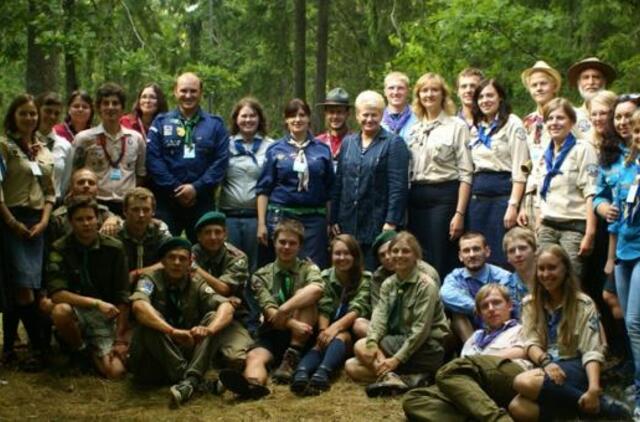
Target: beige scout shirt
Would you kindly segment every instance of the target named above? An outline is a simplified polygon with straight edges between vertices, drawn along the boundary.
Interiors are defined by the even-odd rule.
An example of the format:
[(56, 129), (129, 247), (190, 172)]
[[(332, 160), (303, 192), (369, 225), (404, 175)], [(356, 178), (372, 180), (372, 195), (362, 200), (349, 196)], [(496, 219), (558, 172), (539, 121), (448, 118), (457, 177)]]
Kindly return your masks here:
[[(522, 167), (529, 159), (529, 153), (527, 143), (527, 135), (521, 119), (515, 115), (511, 114), (504, 126), (493, 135), (490, 149), (478, 141), (477, 136), (477, 130), (474, 126), (471, 131), (471, 153), (474, 166), (474, 172), (511, 172), (513, 182), (518, 182), (525, 183), (527, 179), (527, 175), (523, 172)], [(488, 127), (490, 125), (483, 122), (481, 124)]]
[[(146, 176), (145, 158), (146, 154), (146, 143), (138, 132), (122, 127), (116, 136), (109, 135), (100, 123), (100, 125), (81, 132), (74, 138), (74, 155), (73, 162), (74, 168), (87, 167), (96, 173), (98, 180), (98, 199), (108, 201), (122, 201), (126, 192), (136, 186), (136, 178)], [(103, 139), (105, 143), (103, 148), (101, 144)], [(113, 169), (111, 163), (117, 164)], [(117, 162), (122, 154), (122, 159)]]
[[(574, 330), (570, 344), (566, 345), (560, 343), (561, 335), (558, 331), (558, 345), (548, 345), (548, 338), (544, 338), (535, 330), (523, 329), (524, 343), (525, 350), (532, 346), (537, 346), (560, 359), (569, 359), (581, 357), (583, 366), (591, 361), (604, 362), (604, 343), (601, 337), (599, 315), (595, 304), (586, 294), (578, 292), (576, 314)], [(529, 326), (527, 322), (534, 318), (534, 304), (530, 295), (523, 300), (523, 314), (522, 318), (524, 328)]]
[(431, 122), (421, 121), (412, 127), (409, 137), (409, 145), (412, 155), (412, 164), (411, 183), (438, 183), (458, 180), (467, 184), (472, 184), (473, 164), (470, 151), (467, 147), (469, 140), (469, 132), (467, 126), (460, 119), (449, 116), (442, 111), (435, 121)]
[[(30, 162), (29, 158), (13, 140), (2, 138), (0, 142), (0, 153), (7, 169), (2, 175), (0, 186), (0, 202), (4, 202), (7, 207), (27, 207), (33, 209), (43, 209), (46, 202), (55, 203), (54, 170), (54, 157), (42, 142), (35, 142), (39, 147), (34, 164)], [(40, 175), (35, 175), (32, 166), (38, 166)]]
[(576, 123), (572, 131), (578, 139), (593, 139), (593, 126), (589, 118), (589, 113), (584, 103), (580, 108), (573, 108), (576, 113)]
[[(575, 145), (568, 154), (560, 168), (561, 174), (556, 175), (551, 181), (545, 200), (540, 197), (540, 188), (537, 194), (541, 217), (556, 221), (585, 220), (587, 211), (586, 202), (587, 198), (594, 195), (596, 190), (596, 179), (598, 172), (597, 154), (591, 144), (583, 140), (577, 140)], [(537, 186), (542, 187), (543, 181), (547, 171), (543, 155), (535, 167), (536, 171), (535, 177)]]

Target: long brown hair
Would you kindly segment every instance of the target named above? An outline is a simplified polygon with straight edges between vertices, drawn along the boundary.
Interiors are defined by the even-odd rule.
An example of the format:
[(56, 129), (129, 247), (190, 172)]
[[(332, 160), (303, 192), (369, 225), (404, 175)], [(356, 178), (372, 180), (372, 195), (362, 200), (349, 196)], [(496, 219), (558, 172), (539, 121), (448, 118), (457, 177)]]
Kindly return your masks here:
[[(537, 254), (537, 261), (543, 254), (548, 253), (560, 259), (563, 266), (565, 267), (566, 275), (562, 285), (562, 315), (558, 330), (558, 342), (570, 346), (575, 328), (575, 323), (577, 312), (578, 295), (580, 291), (579, 284), (574, 272), (569, 255), (560, 245), (553, 244), (541, 247)], [(533, 285), (531, 306), (533, 306), (533, 311), (530, 319), (525, 318), (523, 322), (525, 333), (532, 332), (536, 332), (538, 336), (546, 342), (548, 338), (548, 333), (545, 306), (550, 304), (550, 296), (548, 292), (540, 283), (538, 274), (536, 274), (536, 283)]]
[(359, 285), (364, 269), (364, 263), (363, 254), (359, 244), (354, 237), (348, 234), (341, 234), (334, 237), (330, 245), (330, 253), (332, 254), (335, 246), (337, 242), (341, 242), (346, 246), (353, 258), (353, 264), (349, 272), (349, 285), (353, 290)]

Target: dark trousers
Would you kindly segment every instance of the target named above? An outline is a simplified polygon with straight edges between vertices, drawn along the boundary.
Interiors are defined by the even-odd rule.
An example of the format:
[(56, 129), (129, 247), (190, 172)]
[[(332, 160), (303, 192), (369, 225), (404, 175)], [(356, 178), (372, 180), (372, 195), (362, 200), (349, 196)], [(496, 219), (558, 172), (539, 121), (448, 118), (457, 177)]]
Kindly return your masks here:
[(165, 222), (173, 236), (180, 236), (184, 230), (188, 239), (194, 244), (197, 240), (194, 226), (198, 219), (206, 212), (213, 210), (214, 206), (213, 197), (209, 195), (198, 194), (196, 202), (193, 206), (186, 208), (182, 206), (171, 196), (166, 193), (162, 192), (156, 195), (157, 204), (156, 213), (156, 217)]

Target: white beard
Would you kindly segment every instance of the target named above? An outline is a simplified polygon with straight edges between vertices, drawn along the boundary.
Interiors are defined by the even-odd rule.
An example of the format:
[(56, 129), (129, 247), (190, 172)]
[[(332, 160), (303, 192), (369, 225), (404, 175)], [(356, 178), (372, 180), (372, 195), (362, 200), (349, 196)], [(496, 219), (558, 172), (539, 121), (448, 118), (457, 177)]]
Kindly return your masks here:
[(578, 87), (579, 92), (584, 101), (584, 102), (588, 102), (600, 92), (605, 89), (603, 88), (602, 88), (594, 92), (588, 92), (584, 90), (580, 87)]

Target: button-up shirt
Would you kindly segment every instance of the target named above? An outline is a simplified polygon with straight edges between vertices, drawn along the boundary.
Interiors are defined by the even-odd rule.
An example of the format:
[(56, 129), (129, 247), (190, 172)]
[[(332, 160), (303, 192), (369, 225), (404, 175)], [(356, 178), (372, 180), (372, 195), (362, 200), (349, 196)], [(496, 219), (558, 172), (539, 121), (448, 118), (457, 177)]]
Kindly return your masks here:
[(138, 132), (121, 127), (119, 132), (115, 136), (106, 132), (102, 124), (77, 134), (74, 141), (73, 165), (75, 169), (86, 167), (92, 170), (98, 178), (98, 190), (97, 199), (107, 201), (122, 201), (126, 192), (135, 187), (137, 178), (141, 178), (146, 175), (145, 162), (146, 143)]
[(200, 244), (194, 245), (192, 251), (194, 255), (196, 264), (210, 274), (219, 279), (226, 284), (230, 286), (233, 294), (237, 295), (242, 294), (242, 289), (249, 277), (248, 262), (248, 258), (244, 252), (229, 243), (225, 242), (218, 252), (214, 255), (209, 254)]
[(334, 267), (323, 270), (321, 274), (324, 282), (324, 293), (318, 304), (318, 309), (319, 313), (331, 321), (337, 320), (349, 312), (356, 312), (358, 317), (368, 317), (371, 313), (369, 288), (371, 279), (371, 273), (364, 271), (358, 285), (354, 286), (347, 290), (345, 286), (338, 280)]
[(608, 227), (609, 232), (617, 235), (616, 252), (616, 257), (620, 260), (631, 261), (640, 258), (640, 228), (640, 217), (632, 213), (633, 209), (637, 207), (637, 194), (632, 203), (627, 202), (629, 191), (636, 182), (639, 174), (638, 164), (634, 163), (627, 165), (621, 160), (620, 164), (615, 166), (616, 170), (615, 182), (611, 187), (611, 195), (610, 202), (620, 210), (618, 218), (612, 223)]
[(64, 138), (52, 131), (46, 135), (42, 135), (38, 133), (41, 137), (42, 141), (52, 153), (54, 161), (54, 178), (56, 197), (59, 201), (63, 197), (67, 190), (69, 183), (72, 170), (72, 145)]
[(430, 339), (440, 342), (450, 333), (448, 322), (444, 312), (444, 308), (438, 293), (438, 286), (429, 278), (420, 272), (416, 268), (407, 279), (401, 280), (395, 274), (386, 280), (382, 285), (380, 293), (380, 300), (374, 309), (369, 328), (366, 342), (378, 344), (385, 335), (403, 335), (407, 338), (394, 356), (401, 362), (406, 362), (424, 343)]
[[(374, 272), (371, 279), (370, 288), (371, 310), (375, 307), (380, 297), (380, 289), (383, 282), (388, 278), (394, 274), (393, 271), (388, 271), (385, 267), (381, 265)], [(441, 279), (436, 269), (425, 261), (419, 260), (417, 264), (418, 270), (434, 281), (440, 289), (441, 283)]]
[(446, 308), (453, 312), (464, 314), (468, 316), (473, 316), (475, 311), (475, 297), (478, 291), (483, 286), (489, 283), (497, 283), (506, 286), (510, 291), (513, 290), (512, 282), (509, 272), (497, 266), (490, 264), (486, 264), (477, 273), (473, 275), (464, 267), (455, 269), (445, 277), (440, 293)]
[(412, 127), (409, 138), (409, 147), (412, 154), (411, 183), (439, 183), (449, 181), (457, 181), (472, 184), (473, 164), (470, 152), (467, 146), (469, 141), (469, 131), (465, 123), (454, 117), (447, 115), (443, 110), (434, 122), (421, 121)]
[[(529, 153), (527, 145), (527, 134), (522, 122), (516, 115), (511, 114), (504, 126), (492, 135), (491, 148), (487, 148), (485, 145), (478, 141), (478, 130), (475, 126), (471, 131), (471, 139), (470, 143), (475, 172), (507, 172), (511, 173), (513, 182), (520, 182), (525, 183), (527, 176), (522, 170), (522, 165), (526, 163), (529, 159)], [(489, 127), (489, 124), (481, 121), (480, 125)]]
[(127, 254), (129, 271), (146, 267), (154, 264), (160, 260), (158, 253), (161, 244), (171, 236), (166, 223), (159, 220), (152, 220), (146, 229), (141, 239), (135, 239), (131, 236), (126, 227), (126, 223), (116, 236), (123, 244)]

